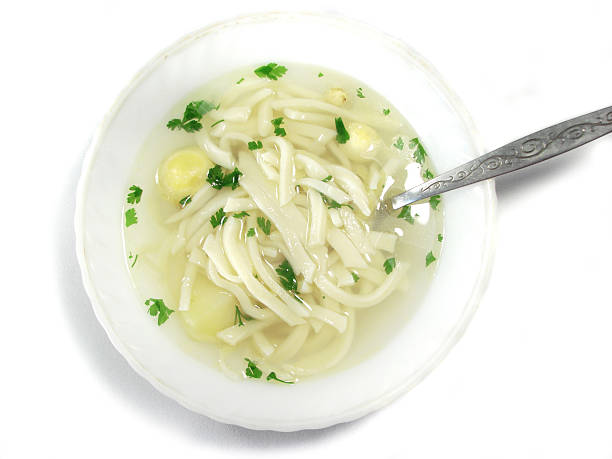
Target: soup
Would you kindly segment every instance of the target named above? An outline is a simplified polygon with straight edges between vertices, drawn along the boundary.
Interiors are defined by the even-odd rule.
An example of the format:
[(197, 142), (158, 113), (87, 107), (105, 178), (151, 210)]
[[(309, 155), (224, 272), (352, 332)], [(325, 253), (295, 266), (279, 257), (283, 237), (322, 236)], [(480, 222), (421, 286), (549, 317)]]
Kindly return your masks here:
[(442, 245), (442, 205), (439, 197), (389, 213), (383, 200), (434, 176), (426, 151), (411, 126), (388, 101), (359, 81), (331, 70), (301, 64), (279, 65), (273, 63), (253, 69), (240, 69), (201, 87), (180, 102), (150, 135), (136, 161), (124, 204), (126, 261), (144, 308), (162, 329), (169, 329), (179, 344), (201, 361), (214, 361), (230, 376), (290, 384), (335, 368), (354, 364), (378, 350), (410, 316), (429, 286)]

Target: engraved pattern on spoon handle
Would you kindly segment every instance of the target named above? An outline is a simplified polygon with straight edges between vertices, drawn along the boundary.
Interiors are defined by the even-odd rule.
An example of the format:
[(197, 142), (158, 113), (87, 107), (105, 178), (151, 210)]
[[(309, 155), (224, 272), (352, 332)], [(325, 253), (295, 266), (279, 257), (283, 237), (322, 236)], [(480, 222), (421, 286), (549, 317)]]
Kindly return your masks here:
[(612, 106), (559, 123), (514, 141), (436, 177), (401, 194), (392, 198), (391, 202), (394, 209), (398, 208), (435, 195), (507, 173), (532, 165), (566, 152), (612, 132)]

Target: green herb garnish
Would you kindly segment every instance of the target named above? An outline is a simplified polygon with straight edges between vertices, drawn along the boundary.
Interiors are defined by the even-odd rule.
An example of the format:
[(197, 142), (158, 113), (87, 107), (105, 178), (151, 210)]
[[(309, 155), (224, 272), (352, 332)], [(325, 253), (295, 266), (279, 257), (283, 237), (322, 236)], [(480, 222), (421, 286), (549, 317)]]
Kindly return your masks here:
[(324, 182), (330, 182), (328, 181), (332, 180), (333, 177), (330, 175), (329, 175), (321, 180)]
[(426, 263), (426, 267), (428, 266), (435, 261), (436, 261), (436, 259), (432, 252), (433, 251), (429, 251), (426, 256), (425, 263)]
[(224, 208), (220, 208), (214, 215), (210, 217), (210, 222), (213, 228), (214, 228), (225, 223), (227, 219), (227, 217), (223, 209)]
[(357, 97), (361, 98), (365, 98), (365, 96), (364, 96), (362, 88), (357, 88), (356, 94), (357, 92)]
[(211, 184), (212, 187), (219, 190), (225, 186), (231, 186), (232, 190), (236, 189), (239, 185), (239, 177), (243, 174), (236, 168), (230, 174), (224, 174), (222, 169), (220, 165), (215, 165), (213, 168), (209, 169), (206, 181)]
[(409, 145), (410, 148), (415, 148), (415, 150), (413, 154), (413, 156), (416, 162), (420, 164), (424, 164), (427, 155), (419, 139), (418, 138), (414, 138), (410, 140)]
[(264, 148), (263, 147), (263, 145), (261, 141), (251, 141), (249, 142), (248, 143), (248, 149), (252, 151), (255, 150)]
[(285, 290), (297, 292), (298, 283), (294, 272), (291, 266), (287, 260), (284, 260), (275, 271), (279, 276), (281, 284)]
[(276, 376), (275, 372), (270, 372), (266, 378), (267, 381), (274, 380), (282, 383), (289, 384), (294, 384), (294, 382), (290, 381), (285, 381), (280, 379)]
[(425, 170), (422, 175), (423, 179), (425, 180), (429, 180), (434, 178), (434, 174), (428, 169), (425, 169)]
[(395, 258), (388, 258), (383, 264), (383, 266), (387, 275), (391, 273), (395, 267), (396, 266), (396, 262)]
[(382, 113), (383, 111), (383, 115), (388, 116), (390, 113), (390, 109), (388, 108), (383, 108)]
[(212, 126), (210, 126), (211, 128), (225, 121), (224, 119), (221, 119), (217, 121), (210, 125)]
[(351, 272), (352, 277), (355, 283), (357, 283), (358, 282), (360, 278), (358, 274), (354, 272)]
[(128, 189), (132, 191), (127, 195), (127, 202), (131, 204), (138, 204), (140, 201), (143, 191), (141, 188), (135, 185), (133, 185)]
[(245, 370), (245, 375), (250, 378), (257, 378), (255, 379), (261, 378), (262, 374), (262, 372), (256, 365), (256, 363), (245, 357), (245, 361), (249, 364), (247, 364), (247, 368)]
[(404, 142), (402, 138), (403, 137), (398, 137), (398, 138), (394, 144), (392, 145), (399, 150), (403, 150), (404, 146)]
[(259, 67), (253, 71), (258, 77), (263, 78), (267, 78), (271, 80), (276, 80), (281, 77), (287, 72), (287, 68), (283, 66), (279, 66), (278, 64), (274, 63), (269, 63), (269, 64)]
[(272, 119), (271, 122), (275, 129), (274, 130), (274, 134), (278, 136), (285, 137), (286, 133), (285, 129), (279, 126), (283, 123), (283, 117)]
[(169, 121), (166, 126), (171, 130), (180, 129), (190, 133), (198, 131), (203, 127), (200, 121), (205, 114), (214, 109), (218, 110), (219, 105), (216, 106), (209, 102), (202, 100), (190, 102), (186, 107), (182, 119), (176, 118)]
[(240, 78), (236, 83), (236, 84), (240, 84), (245, 80), (244, 77)]
[(442, 242), (443, 240), (443, 236), (440, 232), (437, 236), (438, 242)]
[(401, 211), (397, 218), (403, 219), (407, 221), (408, 223), (413, 224), (415, 223), (414, 217), (412, 216), (411, 211), (411, 207), (409, 204), (408, 206), (404, 206)]
[(159, 299), (150, 298), (145, 301), (145, 305), (149, 307), (148, 312), (152, 317), (157, 315), (158, 319), (158, 326), (161, 326), (169, 317), (174, 311), (166, 306), (163, 300)]
[(190, 195), (188, 195), (184, 197), (179, 201), (179, 205), (182, 209), (183, 208), (189, 204), (190, 204), (192, 200), (192, 196)]
[(235, 305), (235, 310), (234, 325), (243, 326), (244, 326), (243, 318), (245, 320), (244, 321), (248, 321), (252, 320), (252, 318), (242, 313), (238, 306), (239, 305)]
[(133, 260), (132, 264), (130, 266), (132, 269), (136, 263), (138, 258), (138, 254), (134, 255), (132, 255), (131, 250), (128, 257), (128, 259)]
[(344, 206), (354, 210), (352, 206), (348, 204), (341, 204), (325, 195), (321, 193), (320, 192), (323, 202), (326, 204), (328, 209), (338, 209)]
[(339, 144), (345, 144), (350, 138), (350, 136), (344, 125), (343, 121), (341, 117), (337, 117), (339, 118), (335, 118), (335, 123), (337, 134), (336, 139)]
[(240, 219), (246, 216), (247, 216), (251, 215), (245, 211), (241, 211), (241, 212), (233, 214), (233, 218)]
[(319, 71), (318, 77), (320, 78), (324, 76), (324, 74), (320, 72)]
[(255, 229), (251, 227), (251, 228), (248, 229), (247, 233), (247, 237), (251, 237), (255, 236)]
[(131, 208), (125, 211), (125, 223), (126, 227), (128, 227), (139, 222), (136, 214), (136, 210), (133, 208)]
[(439, 203), (440, 205), (441, 199), (440, 195), (435, 195), (430, 198), (429, 202), (432, 208), (432, 209), (437, 210)]
[(258, 225), (266, 235), (270, 235), (271, 229), (271, 222), (265, 218), (263, 217), (258, 217), (257, 219), (257, 223)]

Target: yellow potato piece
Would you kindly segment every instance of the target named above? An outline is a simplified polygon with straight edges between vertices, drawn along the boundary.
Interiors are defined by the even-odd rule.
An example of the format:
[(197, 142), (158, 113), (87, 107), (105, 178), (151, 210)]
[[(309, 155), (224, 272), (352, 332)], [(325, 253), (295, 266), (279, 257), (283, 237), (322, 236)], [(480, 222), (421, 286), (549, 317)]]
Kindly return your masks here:
[(381, 140), (377, 132), (369, 126), (358, 122), (352, 122), (348, 124), (347, 129), (350, 137), (348, 141), (343, 145), (343, 149), (348, 156), (352, 159), (358, 160), (363, 159), (371, 159), (376, 156), (376, 152), (381, 145)]
[(217, 332), (235, 324), (234, 323), (235, 306), (237, 302), (234, 296), (225, 290), (218, 287), (209, 280), (203, 276), (199, 276), (196, 280), (193, 287), (191, 303), (189, 311), (179, 311), (184, 327), (191, 338), (198, 341), (211, 341), (216, 339)]
[(193, 195), (202, 187), (205, 182), (208, 170), (214, 165), (202, 150), (196, 147), (189, 147), (177, 151), (173, 153), (162, 163), (157, 172), (157, 181), (164, 196), (171, 201), (177, 203), (183, 198), (188, 195)]

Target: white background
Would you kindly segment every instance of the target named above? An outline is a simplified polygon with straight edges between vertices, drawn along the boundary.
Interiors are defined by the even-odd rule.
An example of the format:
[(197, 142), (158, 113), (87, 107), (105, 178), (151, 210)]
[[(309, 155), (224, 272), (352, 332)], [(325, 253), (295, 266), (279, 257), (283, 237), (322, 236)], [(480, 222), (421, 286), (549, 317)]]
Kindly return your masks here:
[(361, 19), (405, 40), (432, 62), (461, 97), (472, 114), (489, 150), (547, 125), (612, 104), (612, 5), (609, 1), (541, 2), (536, 0), (427, 2), (347, 1), (274, 2), (270, 1), (188, 2), (175, 1), (5, 2), (0, 15), (0, 134), (2, 207), (0, 333), (0, 457), (171, 457), (176, 458), (221, 457), (612, 458), (612, 268), (612, 135), (522, 174), (498, 180), (499, 213), (497, 257), (489, 289), (467, 333), (437, 370), (415, 389), (385, 409), (352, 423), (317, 431), (291, 433), (256, 432), (217, 423), (187, 411), (160, 394), (133, 372), (111, 345), (95, 319), (81, 284), (75, 258), (72, 219), (76, 185), (83, 153), (91, 133), (120, 90), (149, 58), (190, 30), (239, 14), (272, 9), (327, 11)]

